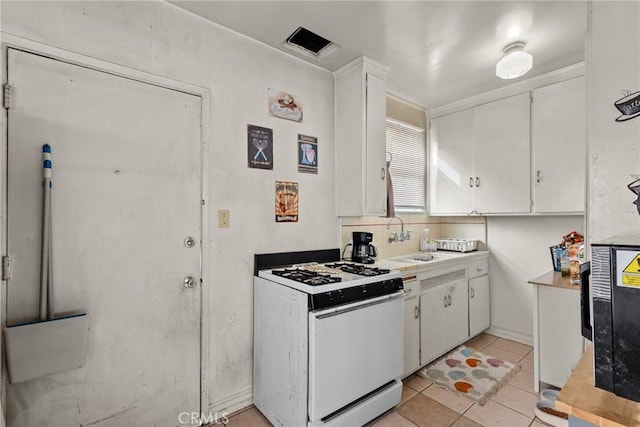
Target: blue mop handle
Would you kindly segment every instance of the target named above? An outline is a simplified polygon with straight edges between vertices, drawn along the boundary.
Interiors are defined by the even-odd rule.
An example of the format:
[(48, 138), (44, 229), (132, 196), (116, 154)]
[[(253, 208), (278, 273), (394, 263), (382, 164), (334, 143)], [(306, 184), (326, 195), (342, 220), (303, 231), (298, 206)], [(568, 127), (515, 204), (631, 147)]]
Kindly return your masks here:
[(51, 180), (52, 176), (52, 170), (51, 151), (51, 147), (49, 144), (45, 144), (44, 146), (43, 144), (43, 157), (44, 161), (43, 166), (43, 178)]
[(51, 237), (51, 184), (52, 172), (51, 149), (50, 144), (45, 144), (43, 148), (43, 206), (42, 229), (41, 275), (40, 292), (40, 320), (53, 319), (53, 297), (52, 280)]

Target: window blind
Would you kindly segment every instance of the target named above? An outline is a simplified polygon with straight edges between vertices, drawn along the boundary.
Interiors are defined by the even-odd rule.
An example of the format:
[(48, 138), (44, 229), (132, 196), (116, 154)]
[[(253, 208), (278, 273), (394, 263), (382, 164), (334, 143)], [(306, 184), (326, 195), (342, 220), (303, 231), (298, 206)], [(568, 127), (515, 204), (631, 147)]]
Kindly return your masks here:
[(389, 169), (393, 186), (394, 204), (398, 210), (413, 211), (424, 211), (426, 206), (425, 176), (426, 172), (426, 153), (425, 130), (391, 119), (386, 119), (386, 149), (392, 159)]

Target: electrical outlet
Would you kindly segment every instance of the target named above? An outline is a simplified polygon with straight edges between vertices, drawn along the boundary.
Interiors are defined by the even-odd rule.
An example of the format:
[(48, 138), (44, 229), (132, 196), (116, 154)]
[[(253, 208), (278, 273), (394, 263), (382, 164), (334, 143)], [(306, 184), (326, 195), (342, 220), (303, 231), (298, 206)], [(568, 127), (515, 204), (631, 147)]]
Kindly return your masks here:
[(230, 227), (230, 211), (228, 210), (218, 210), (218, 227), (221, 228), (226, 228)]

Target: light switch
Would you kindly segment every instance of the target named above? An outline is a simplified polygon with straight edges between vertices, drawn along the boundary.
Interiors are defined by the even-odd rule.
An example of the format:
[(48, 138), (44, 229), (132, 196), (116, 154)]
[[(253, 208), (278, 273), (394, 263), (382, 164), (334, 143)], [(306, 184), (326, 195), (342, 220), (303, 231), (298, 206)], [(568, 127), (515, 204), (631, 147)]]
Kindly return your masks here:
[(221, 228), (226, 228), (230, 227), (230, 211), (228, 210), (218, 210), (218, 227)]

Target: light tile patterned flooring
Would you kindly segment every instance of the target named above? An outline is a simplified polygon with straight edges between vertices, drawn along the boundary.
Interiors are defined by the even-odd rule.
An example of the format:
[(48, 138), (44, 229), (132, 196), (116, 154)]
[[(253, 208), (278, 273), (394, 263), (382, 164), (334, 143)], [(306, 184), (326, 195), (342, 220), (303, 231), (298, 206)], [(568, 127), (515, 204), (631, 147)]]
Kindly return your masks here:
[[(548, 426), (535, 417), (533, 408), (539, 399), (533, 388), (533, 356), (532, 347), (512, 341), (486, 334), (482, 334), (465, 343), (476, 350), (520, 365), (522, 369), (483, 406), (465, 399), (430, 382), (416, 375), (409, 376), (403, 381), (402, 401), (393, 411), (372, 422), (370, 427), (475, 427), (479, 426), (492, 427), (541, 427)], [(267, 427), (271, 425), (254, 406), (231, 417), (227, 425), (231, 427)]]

